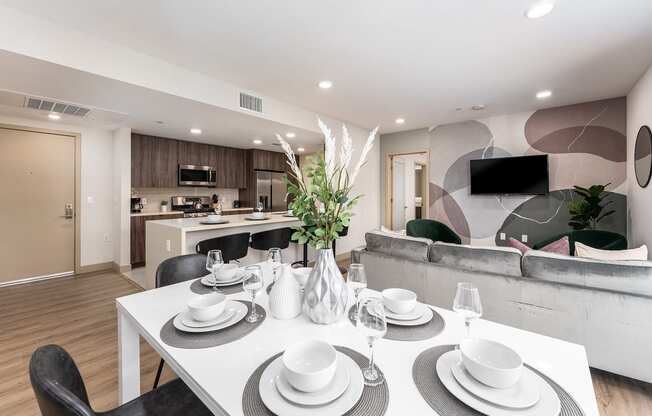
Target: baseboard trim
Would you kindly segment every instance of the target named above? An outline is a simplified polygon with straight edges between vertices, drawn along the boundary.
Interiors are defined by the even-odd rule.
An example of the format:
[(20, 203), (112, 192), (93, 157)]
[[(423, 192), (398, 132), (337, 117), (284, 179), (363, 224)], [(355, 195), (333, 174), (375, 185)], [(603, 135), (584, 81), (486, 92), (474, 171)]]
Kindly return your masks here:
[(0, 283), (0, 288), (5, 287), (27, 284), (39, 282), (54, 279), (72, 277), (76, 274), (72, 271), (68, 272), (65, 272), (27, 278), (14, 280), (13, 281), (5, 282)]
[(77, 275), (82, 275), (99, 272), (112, 270), (114, 262), (107, 262), (103, 263), (100, 263), (82, 266), (80, 266), (78, 270)]
[(132, 269), (131, 265), (125, 265), (121, 266), (115, 262), (112, 262), (111, 265), (111, 269), (116, 272), (121, 274), (129, 271)]

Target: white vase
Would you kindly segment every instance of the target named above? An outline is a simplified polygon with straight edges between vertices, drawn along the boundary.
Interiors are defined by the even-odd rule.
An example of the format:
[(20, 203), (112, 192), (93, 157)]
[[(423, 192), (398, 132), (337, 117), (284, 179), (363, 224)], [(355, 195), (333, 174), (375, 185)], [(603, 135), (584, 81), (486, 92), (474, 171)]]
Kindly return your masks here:
[(314, 322), (320, 324), (330, 324), (339, 320), (345, 313), (348, 300), (348, 288), (336, 263), (332, 249), (321, 249), (317, 251), (317, 258), (312, 271), (304, 288), (303, 307), (304, 313)]
[(274, 284), (269, 294), (269, 304), (271, 313), (274, 318), (282, 320), (289, 319), (293, 319), (301, 313), (301, 308), (302, 296), (300, 286), (294, 277), (290, 266), (285, 264), (280, 272), (280, 276)]

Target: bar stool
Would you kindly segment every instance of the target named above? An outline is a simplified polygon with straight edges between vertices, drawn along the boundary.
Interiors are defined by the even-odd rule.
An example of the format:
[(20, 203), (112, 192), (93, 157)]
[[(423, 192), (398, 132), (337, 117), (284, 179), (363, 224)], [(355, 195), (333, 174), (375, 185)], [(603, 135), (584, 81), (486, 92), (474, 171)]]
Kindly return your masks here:
[[(348, 234), (349, 227), (347, 226), (343, 228), (343, 230), (338, 233), (338, 236), (341, 237), (347, 236)], [(336, 254), (336, 240), (333, 240), (332, 245), (332, 247), (333, 255), (337, 263)], [(343, 274), (347, 272), (347, 269), (338, 265), (339, 271)]]
[(224, 262), (228, 263), (233, 260), (238, 261), (238, 260), (247, 256), (250, 237), (250, 233), (248, 232), (230, 235), (204, 240), (198, 243), (195, 248), (196, 252), (202, 254), (206, 255), (209, 250), (221, 250)]
[(266, 251), (272, 248), (277, 248), (284, 249), (289, 247), (290, 239), (293, 232), (292, 228), (280, 228), (256, 233), (251, 235), (251, 239), (250, 248), (257, 250), (262, 250)]

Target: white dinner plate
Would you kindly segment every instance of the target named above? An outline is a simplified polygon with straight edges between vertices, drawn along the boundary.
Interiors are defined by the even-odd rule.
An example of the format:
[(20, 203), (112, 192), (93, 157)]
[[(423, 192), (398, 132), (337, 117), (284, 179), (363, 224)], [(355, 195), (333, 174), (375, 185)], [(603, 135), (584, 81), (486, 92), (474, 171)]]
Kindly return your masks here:
[(541, 378), (540, 390), (540, 399), (536, 404), (528, 408), (522, 409), (511, 409), (495, 405), (472, 394), (459, 384), (454, 377), (452, 371), (452, 367), (459, 363), (460, 357), (459, 351), (453, 350), (442, 355), (438, 360), (436, 366), (436, 373), (439, 378), (448, 391), (461, 401), (472, 408), (488, 416), (558, 416), (561, 409), (560, 399), (550, 385)]
[(211, 287), (218, 286), (216, 287), (230, 286), (241, 283), (245, 276), (244, 271), (239, 271), (234, 278), (226, 281), (219, 281), (215, 285), (215, 281), (211, 273), (201, 278), (201, 282), (204, 286)]
[(275, 379), (275, 384), (278, 391), (284, 398), (299, 405), (312, 406), (324, 405), (333, 401), (342, 395), (346, 390), (350, 383), (349, 367), (348, 363), (342, 364), (344, 355), (338, 352), (338, 363), (335, 374), (332, 381), (324, 388), (318, 391), (309, 393), (300, 391), (292, 387), (288, 381), (282, 366)]
[(319, 406), (306, 406), (293, 403), (285, 399), (277, 390), (275, 380), (277, 376), (283, 369), (282, 356), (273, 361), (264, 370), (259, 383), (259, 391), (264, 405), (272, 412), (278, 415), (289, 416), (325, 416), (342, 415), (352, 408), (359, 400), (363, 392), (364, 386), (364, 382), (361, 369), (351, 358), (338, 352), (339, 360), (337, 365), (347, 366), (349, 370), (350, 380), (349, 386), (346, 390), (340, 397), (329, 403)]
[(216, 221), (206, 220), (200, 220), (200, 224), (207, 225), (217, 225), (229, 223), (229, 220), (223, 219), (221, 219)]
[(234, 325), (240, 321), (246, 316), (248, 309), (246, 305), (240, 302), (234, 301), (227, 301), (226, 309), (234, 309), (235, 311), (234, 315), (228, 320), (222, 323), (213, 326), (197, 328), (187, 326), (183, 323), (183, 319), (189, 316), (189, 311), (185, 310), (175, 316), (173, 323), (174, 327), (183, 332), (198, 333), (210, 332), (220, 330)]
[(416, 326), (423, 325), (431, 321), (434, 316), (434, 311), (430, 308), (426, 307), (426, 310), (420, 318), (413, 320), (398, 320), (386, 318), (387, 323), (398, 326)]
[(213, 326), (220, 324), (227, 321), (232, 318), (235, 313), (235, 309), (225, 307), (224, 311), (220, 315), (214, 319), (207, 321), (198, 321), (194, 320), (190, 314), (183, 313), (181, 318), (184, 325), (189, 327), (198, 328)]
[(395, 320), (415, 320), (420, 318), (429, 310), (431, 309), (422, 303), (417, 303), (415, 307), (411, 312), (404, 314), (398, 314), (391, 311), (385, 306), (385, 313), (386, 317)]
[(540, 398), (540, 385), (543, 380), (530, 369), (523, 367), (521, 376), (519, 380), (514, 386), (505, 389), (493, 388), (486, 385), (477, 380), (467, 371), (462, 363), (460, 362), (452, 366), (452, 373), (458, 383), (468, 391), (482, 399), (497, 405), (509, 408), (522, 409), (530, 407), (536, 404)]

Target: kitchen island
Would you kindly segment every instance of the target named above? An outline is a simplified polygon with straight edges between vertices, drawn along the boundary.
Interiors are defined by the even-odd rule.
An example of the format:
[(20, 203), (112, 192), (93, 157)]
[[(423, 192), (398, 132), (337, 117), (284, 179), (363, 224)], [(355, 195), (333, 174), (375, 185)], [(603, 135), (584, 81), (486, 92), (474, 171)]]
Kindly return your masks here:
[[(223, 216), (230, 222), (223, 224), (201, 224), (200, 221), (206, 218), (189, 218), (167, 219), (147, 221), (146, 226), (146, 289), (151, 289), (155, 287), (155, 275), (158, 265), (166, 259), (180, 255), (195, 253), (195, 247), (198, 242), (211, 238), (246, 232), (253, 234), (262, 231), (299, 225), (300, 221), (294, 217), (287, 217), (280, 213), (268, 214), (269, 219), (262, 221), (252, 221), (247, 219), (251, 214)], [(283, 251), (283, 263), (289, 263), (302, 259), (302, 247), (292, 242), (289, 247)], [(240, 260), (242, 265), (246, 265), (260, 262), (266, 258), (266, 252), (250, 249), (247, 256)]]

